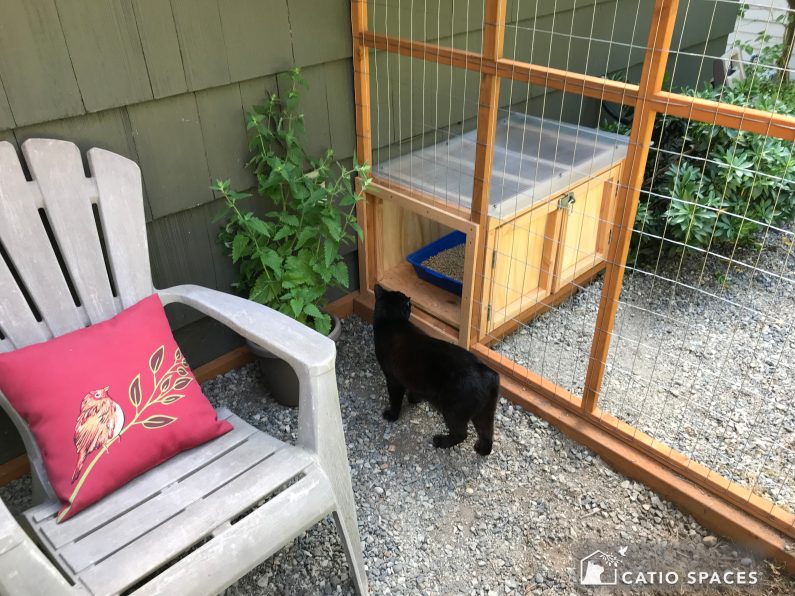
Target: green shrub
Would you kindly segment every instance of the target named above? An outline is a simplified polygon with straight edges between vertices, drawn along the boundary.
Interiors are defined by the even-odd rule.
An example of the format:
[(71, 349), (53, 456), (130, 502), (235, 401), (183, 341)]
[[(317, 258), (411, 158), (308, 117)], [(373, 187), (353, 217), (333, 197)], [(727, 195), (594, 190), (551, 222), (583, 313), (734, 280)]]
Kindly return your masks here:
[(256, 175), (258, 195), (269, 199), (274, 208), (259, 218), (250, 208), (242, 207), (252, 195), (231, 190), (230, 181), (217, 180), (212, 188), (223, 195), (227, 206), (219, 216), (226, 219), (218, 239), (237, 266), (239, 275), (233, 286), (250, 299), (286, 314), (326, 335), (331, 330), (331, 317), (319, 309), (326, 303), (325, 294), (330, 287), (347, 288), (349, 283), (347, 268), (340, 252), (341, 245), (355, 239), (352, 230), (361, 237), (362, 231), (356, 221), (354, 209), (363, 194), (352, 187), (352, 174), (359, 175), (362, 191), (370, 182), (370, 166), (354, 164), (352, 171), (333, 161), (333, 153), (330, 148), (320, 160), (308, 158), (300, 140), (304, 131), (303, 115), (299, 110), (299, 88), (306, 85), (297, 68), (290, 71), (292, 86), (284, 99), (274, 94), (265, 105), (255, 107), (247, 116), (252, 156), (247, 165)]
[[(634, 238), (633, 249), (657, 254), (662, 240), (668, 249), (680, 250), (690, 247), (717, 249), (750, 242), (755, 232), (770, 225), (783, 226), (795, 218), (795, 155), (790, 142), (696, 121), (658, 115), (635, 225), (636, 230), (643, 230), (643, 236)], [(762, 65), (775, 63), (781, 51), (780, 46), (769, 46), (759, 55), (758, 64), (746, 69), (746, 78), (716, 89), (709, 86), (700, 90), (688, 89), (680, 91), (686, 95), (765, 110), (781, 114), (795, 114), (795, 85), (782, 81), (776, 72)], [(613, 124), (607, 128), (628, 132), (626, 126)]]

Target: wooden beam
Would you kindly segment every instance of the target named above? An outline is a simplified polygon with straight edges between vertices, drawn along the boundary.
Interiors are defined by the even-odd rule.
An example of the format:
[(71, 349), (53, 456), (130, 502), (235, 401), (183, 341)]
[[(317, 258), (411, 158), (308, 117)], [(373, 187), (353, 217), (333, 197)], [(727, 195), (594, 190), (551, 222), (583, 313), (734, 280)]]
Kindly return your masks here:
[(613, 231), (613, 239), (608, 250), (606, 270), (586, 376), (583, 397), (583, 409), (594, 411), (602, 383), (623, 280), (625, 267), (641, 188), (657, 113), (644, 98), (661, 91), (678, 7), (678, 0), (655, 0), (639, 90), (640, 98), (636, 106), (626, 157), (621, 173)]
[[(469, 276), (467, 280), (471, 286), (465, 289), (471, 297), (470, 319), (466, 326), (469, 332), (467, 344), (476, 342), (486, 330), (479, 328), (483, 305), (487, 302), (484, 274), (487, 262), (488, 216), (490, 191), (497, 120), (499, 109), (500, 79), (495, 69), (495, 73), (480, 71), (479, 105), (477, 119), (476, 145), (473, 187), (471, 205), (471, 219), (483, 232), (478, 239), (474, 249), (473, 275)], [(486, 0), (484, 15), (483, 58), (495, 63), (502, 57), (505, 33), (506, 11), (506, 0)]]
[[(368, 32), (360, 34), (359, 44), (367, 47), (486, 74), (496, 74), (501, 78), (518, 81), (627, 106), (636, 106), (640, 96), (639, 85), (503, 58), (494, 60), (475, 52)], [(657, 112), (690, 120), (705, 122), (791, 141), (795, 140), (795, 117), (784, 114), (776, 114), (748, 107), (744, 107), (660, 90), (647, 90), (646, 105)]]
[(429, 201), (419, 199), (413, 196), (382, 185), (375, 180), (368, 188), (367, 192), (380, 199), (394, 202), (402, 208), (406, 209), (451, 228), (470, 234), (474, 232), (476, 225), (468, 219), (461, 215), (455, 214), (436, 200)]
[(26, 475), (30, 469), (29, 461), (26, 455), (23, 454), (0, 465), (0, 487), (4, 486)]
[[(351, 19), (353, 47), (354, 93), (356, 108), (356, 154), (359, 164), (372, 164), (372, 155), (370, 74), (369, 69), (369, 49), (361, 43), (361, 36), (368, 29), (367, 0), (351, 0)], [(366, 198), (356, 205), (357, 222), (365, 231), (364, 238), (358, 238), (358, 253), (359, 279), (361, 287), (371, 287), (375, 281), (372, 277), (372, 257), (368, 251), (367, 240), (373, 241), (373, 236), (367, 233), (372, 212), (371, 206)], [(362, 187), (357, 179), (357, 191)]]
[(780, 561), (789, 573), (795, 573), (795, 552), (788, 550), (787, 540), (780, 534), (761, 521), (677, 474), (664, 465), (583, 418), (582, 413), (575, 413), (549, 400), (504, 374), (501, 378), (501, 391), (502, 395), (555, 426), (572, 439), (594, 451), (616, 470), (643, 483), (694, 517), (698, 522), (722, 535), (745, 545), (762, 555)]
[(361, 35), (360, 44), (376, 50), (392, 52), (414, 58), (442, 64), (483, 74), (496, 75), (501, 78), (519, 81), (611, 102), (634, 106), (638, 93), (638, 86), (634, 84), (527, 63), (501, 57), (495, 59), (475, 52), (423, 42), (374, 33), (366, 32)]
[(705, 99), (690, 97), (674, 93), (659, 91), (648, 98), (647, 105), (656, 112), (689, 120), (703, 122), (782, 139), (786, 141), (795, 141), (795, 117), (783, 114), (777, 114), (748, 107), (744, 107)]
[(201, 366), (196, 368), (193, 372), (198, 382), (202, 383), (235, 369), (240, 368), (254, 361), (254, 356), (247, 346), (242, 346), (224, 354)]

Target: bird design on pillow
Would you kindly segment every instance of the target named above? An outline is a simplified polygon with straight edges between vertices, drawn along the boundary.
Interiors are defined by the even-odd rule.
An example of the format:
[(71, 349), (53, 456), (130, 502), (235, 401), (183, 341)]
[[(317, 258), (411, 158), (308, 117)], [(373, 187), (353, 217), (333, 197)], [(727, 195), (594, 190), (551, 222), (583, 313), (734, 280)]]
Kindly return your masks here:
[(77, 465), (72, 477), (72, 484), (77, 480), (87, 457), (96, 450), (100, 449), (120, 434), (124, 426), (124, 414), (121, 406), (112, 399), (108, 392), (110, 387), (106, 387), (89, 392), (83, 398), (75, 427), (74, 442), (78, 457)]

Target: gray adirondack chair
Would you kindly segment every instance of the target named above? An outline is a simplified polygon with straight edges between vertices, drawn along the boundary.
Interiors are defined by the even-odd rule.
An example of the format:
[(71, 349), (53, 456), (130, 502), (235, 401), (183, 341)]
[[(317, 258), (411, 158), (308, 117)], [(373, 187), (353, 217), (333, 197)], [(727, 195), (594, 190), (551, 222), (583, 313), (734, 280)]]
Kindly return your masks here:
[[(278, 312), (234, 296), (189, 284), (155, 291), (151, 280), (140, 172), (136, 163), (103, 149), (92, 148), (87, 154), (91, 177), (85, 176), (79, 148), (70, 142), (31, 138), (21, 147), (33, 180), (27, 182), (13, 145), (0, 141), (0, 242), (8, 257), (0, 259), (0, 352), (23, 347), (109, 318), (156, 291), (164, 304), (180, 302), (216, 319), (292, 364), (300, 379), (298, 444), (285, 444), (253, 428), (228, 411), (218, 411), (235, 429), (218, 439), (170, 459), (64, 523), (55, 524), (56, 503), (35, 440), (0, 392), (0, 402), (22, 434), (32, 467), (35, 506), (22, 515), (23, 530), (0, 502), (0, 594), (114, 594), (132, 589), (134, 594), (211, 594), (219, 592), (332, 512), (358, 593), (366, 594), (367, 586), (340, 414), (334, 364), (335, 344)], [(39, 212), (43, 209), (81, 305), (76, 307)], [(105, 266), (99, 229), (103, 236), (109, 267)], [(117, 292), (112, 291), (108, 268)], [(29, 299), (41, 317), (34, 315)], [(92, 205), (97, 206), (98, 226)]]

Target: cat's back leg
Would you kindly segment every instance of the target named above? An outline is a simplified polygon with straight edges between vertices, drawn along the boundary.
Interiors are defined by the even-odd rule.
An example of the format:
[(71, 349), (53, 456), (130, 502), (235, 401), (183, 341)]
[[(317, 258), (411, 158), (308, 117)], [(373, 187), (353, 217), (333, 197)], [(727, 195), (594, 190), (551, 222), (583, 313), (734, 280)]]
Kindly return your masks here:
[[(467, 437), (467, 428), (469, 420), (469, 416), (465, 409), (453, 407), (447, 407), (441, 411), (449, 432), (448, 434), (438, 434), (433, 436), (433, 446), (439, 448), (450, 448), (464, 441)], [(448, 400), (444, 400), (448, 403), (455, 403)]]
[(485, 456), (491, 453), (493, 446), (493, 438), (494, 420), (497, 404), (499, 397), (499, 376), (491, 371), (488, 371), (491, 373), (487, 389), (487, 395), (485, 400), (481, 407), (472, 417), (472, 421), (478, 435), (478, 439), (474, 446), (474, 450), (479, 454)]

